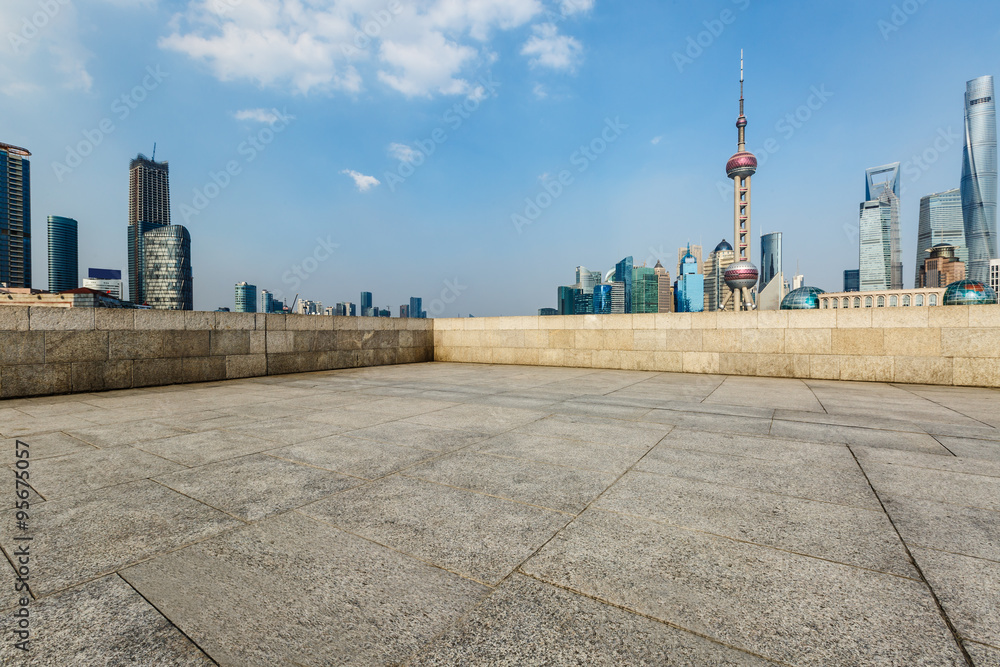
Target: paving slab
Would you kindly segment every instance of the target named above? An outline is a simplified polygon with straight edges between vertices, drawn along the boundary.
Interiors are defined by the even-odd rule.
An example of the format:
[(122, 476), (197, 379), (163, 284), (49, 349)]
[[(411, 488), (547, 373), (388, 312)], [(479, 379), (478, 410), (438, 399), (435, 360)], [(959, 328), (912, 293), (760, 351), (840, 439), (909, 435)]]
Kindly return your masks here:
[(99, 448), (104, 448), (135, 444), (142, 442), (186, 434), (187, 430), (173, 426), (165, 425), (146, 419), (139, 421), (131, 421), (104, 426), (100, 426), (73, 431), (68, 434)]
[(862, 447), (851, 447), (852, 450), (859, 460), (867, 462), (890, 465), (910, 466), (918, 468), (979, 475), (994, 477), (1000, 477), (1000, 460), (995, 461), (946, 455), (926, 454), (883, 449), (878, 449)]
[(742, 457), (679, 449), (660, 444), (636, 465), (635, 470), (731, 486), (745, 489), (876, 510), (881, 508), (860, 468), (852, 469), (801, 464), (796, 462)]
[(247, 435), (218, 430), (214, 430), (136, 443), (135, 447), (186, 466), (198, 466), (223, 460), (247, 455), (281, 447), (280, 443)]
[[(45, 556), (35, 560), (32, 572), (32, 591), (36, 596), (48, 594), (118, 570), (123, 567), (211, 536), (240, 524), (237, 520), (149, 480), (141, 480), (34, 506), (31, 517), (33, 533), (32, 550)], [(13, 512), (7, 511), (0, 526), (0, 544), (9, 551), (14, 543)]]
[(985, 560), (927, 549), (917, 548), (911, 550), (915, 559), (940, 601), (943, 608), (959, 634), (964, 638), (1000, 647), (1000, 562)]
[(121, 575), (219, 664), (266, 667), (295, 664), (304, 666), (398, 664), (446, 629), (480, 601), (489, 592), (486, 587), (292, 512), (270, 519), (128, 569)]
[(79, 415), (88, 413), (77, 413), (44, 418), (33, 417), (19, 411), (12, 411), (0, 420), (0, 436), (7, 438), (14, 438), (58, 431), (65, 431), (69, 432), (81, 428), (91, 426), (92, 422), (88, 421)]
[(485, 434), (449, 429), (406, 422), (396, 421), (344, 432), (345, 436), (372, 440), (441, 452), (453, 451), (490, 438)]
[(769, 434), (777, 437), (824, 443), (855, 445), (877, 448), (893, 449), (950, 456), (950, 452), (929, 434), (921, 433), (830, 425), (821, 423), (813, 424), (796, 421), (786, 421), (774, 419)]
[(1000, 664), (1000, 647), (993, 647), (970, 641), (964, 641), (963, 643), (973, 662), (974, 667), (995, 667)]
[(649, 451), (650, 446), (640, 445), (613, 445), (561, 438), (532, 435), (515, 431), (500, 435), (470, 447), (470, 451), (476, 451), (485, 454), (522, 459), (555, 465), (613, 473), (620, 475), (633, 465)]
[(644, 421), (666, 424), (691, 429), (729, 433), (767, 435), (771, 429), (771, 419), (767, 418), (727, 415), (723, 416), (718, 414), (688, 411), (655, 409), (643, 416)]
[(230, 432), (254, 437), (286, 445), (291, 445), (334, 435), (344, 429), (329, 424), (305, 420), (293, 417), (289, 418), (263, 420), (240, 426), (230, 426), (225, 429)]
[(567, 523), (571, 517), (557, 512), (420, 480), (396, 475), (306, 506), (300, 512), (444, 568), (490, 585), (498, 583)]
[(433, 451), (369, 440), (340, 436), (333, 436), (322, 439), (274, 450), (268, 453), (280, 458), (370, 480), (380, 478), (440, 454)]
[(939, 442), (957, 457), (961, 457), (991, 462), (1000, 466), (1000, 441), (948, 436), (936, 436)]
[(404, 475), (455, 487), (462, 488), (563, 512), (578, 513), (618, 479), (619, 474), (571, 468), (515, 458), (498, 457), (472, 452), (457, 452), (405, 470)]
[(881, 497), (903, 496), (971, 507), (977, 507), (1000, 512), (1000, 478), (897, 465), (886, 465), (862, 460), (861, 464), (873, 486)]
[(641, 517), (673, 525), (864, 568), (919, 579), (892, 524), (882, 512), (751, 491), (728, 486), (632, 471), (628, 473), (592, 505), (598, 509)]
[(14, 620), (8, 613), (0, 617), (0, 663), (7, 665), (26, 665), (44, 667), (59, 665), (110, 665), (205, 666), (214, 664), (206, 655), (117, 575), (111, 575), (68, 590), (30, 605), (32, 635), (29, 652), (15, 649)]
[(546, 417), (550, 413), (538, 410), (471, 404), (464, 404), (430, 413), (411, 417), (403, 420), (414, 423), (491, 434), (502, 433)]
[(899, 496), (889, 496), (882, 501), (896, 527), (908, 545), (926, 547), (1000, 562), (1000, 512)]
[(29, 444), (30, 457), (32, 461), (47, 458), (57, 457), (80, 452), (94, 451), (95, 447), (81, 440), (60, 432), (49, 433), (8, 439), (3, 441), (3, 452), (14, 452), (17, 439)]
[(372, 412), (398, 419), (434, 412), (459, 405), (457, 403), (423, 399), (411, 397), (396, 397), (382, 399), (359, 401), (346, 406), (345, 410)]
[(658, 622), (515, 573), (476, 609), (442, 637), (436, 639), (408, 664), (415, 666), (448, 665), (485, 665), (489, 664), (528, 665), (558, 664), (609, 667), (621, 665), (707, 665), (739, 667), (765, 666), (772, 663)]
[(595, 417), (566, 415), (554, 415), (516, 429), (517, 433), (554, 437), (613, 445), (640, 446), (651, 447), (660, 441), (673, 427), (654, 423), (636, 422)]
[(766, 459), (846, 469), (857, 470), (857, 464), (850, 450), (844, 445), (824, 444), (762, 436), (750, 436), (676, 428), (660, 444), (665, 447), (701, 451), (722, 455)]
[(210, 506), (249, 522), (292, 509), (364, 483), (362, 480), (315, 467), (293, 463), (264, 454), (255, 455), (224, 461), (177, 473), (158, 476), (155, 481)]
[(589, 509), (522, 566), (524, 572), (538, 579), (575, 590), (770, 659), (797, 665), (858, 665), (885, 664), (938, 666), (967, 664), (924, 583), (690, 531), (646, 520)]
[(34, 489), (48, 500), (60, 499), (67, 496), (152, 477), (161, 474), (183, 469), (182, 465), (128, 446), (106, 449), (93, 449), (68, 455), (34, 461), (30, 465), (30, 480)]

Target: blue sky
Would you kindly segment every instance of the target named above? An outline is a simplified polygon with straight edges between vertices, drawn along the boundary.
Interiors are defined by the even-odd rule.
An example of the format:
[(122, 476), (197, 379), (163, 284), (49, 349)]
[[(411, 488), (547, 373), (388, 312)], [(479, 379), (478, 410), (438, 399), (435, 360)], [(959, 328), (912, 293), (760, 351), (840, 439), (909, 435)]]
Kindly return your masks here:
[(192, 234), (196, 309), (233, 306), (233, 284), (240, 281), (332, 305), (369, 291), (395, 314), (410, 296), (422, 296), (431, 315), (524, 315), (555, 305), (557, 285), (572, 283), (575, 265), (606, 271), (625, 255), (675, 268), (677, 247), (689, 241), (710, 247), (732, 236), (732, 204), (723, 166), (735, 150), (740, 48), (746, 51), (748, 145), (761, 163), (754, 181), (754, 262), (759, 261), (759, 232), (783, 231), (786, 275), (798, 266), (810, 285), (839, 291), (844, 268), (857, 268), (856, 226), (866, 167), (903, 161), (902, 227), (905, 281), (913, 277), (919, 196), (959, 186), (964, 85), (969, 78), (1000, 73), (1000, 4), (966, 0), (850, 1), (819, 3), (716, 0), (700, 3), (578, 0), (4, 0), (0, 13), (5, 38), (0, 41), (0, 140), (32, 150), (34, 283), (46, 284), (45, 216), (62, 215), (79, 219), (81, 267), (125, 268), (129, 160), (140, 152), (171, 162), (172, 217)]

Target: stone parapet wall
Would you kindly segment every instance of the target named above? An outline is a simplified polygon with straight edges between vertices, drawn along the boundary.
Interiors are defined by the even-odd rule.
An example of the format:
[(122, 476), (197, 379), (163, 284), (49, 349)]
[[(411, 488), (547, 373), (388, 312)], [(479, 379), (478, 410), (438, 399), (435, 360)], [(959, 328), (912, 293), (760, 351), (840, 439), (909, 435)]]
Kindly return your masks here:
[(1000, 306), (942, 306), (846, 310), (725, 312), (673, 314), (434, 319), (435, 361), (534, 365), (755, 376), (993, 387), (1000, 387)]
[(433, 361), (433, 320), (311, 316), (272, 314), (5, 306), (0, 308), (0, 397), (6, 398), (222, 380), (312, 371)]

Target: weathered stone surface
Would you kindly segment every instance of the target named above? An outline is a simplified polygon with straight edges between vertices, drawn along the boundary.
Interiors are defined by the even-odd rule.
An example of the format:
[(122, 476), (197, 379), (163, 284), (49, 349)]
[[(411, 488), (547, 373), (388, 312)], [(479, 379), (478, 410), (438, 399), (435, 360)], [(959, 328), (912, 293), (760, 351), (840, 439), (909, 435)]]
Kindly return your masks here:
[(45, 363), (63, 363), (93, 361), (104, 361), (108, 359), (108, 333), (101, 331), (46, 331), (45, 336)]
[(98, 361), (98, 362), (72, 363), (72, 390), (75, 392), (102, 391), (114, 389), (124, 389), (132, 386), (132, 361), (110, 361), (106, 362)]
[(63, 308), (39, 306), (32, 306), (30, 310), (30, 329), (37, 331), (66, 331), (75, 330), (80, 331), (91, 330), (95, 328), (95, 309), (81, 308)]
[(1000, 590), (1000, 562), (978, 559), (929, 549), (917, 548), (912, 550), (913, 555), (959, 634), (963, 637), (995, 646), (1000, 645), (1000, 606), (997, 601)]
[(246, 331), (239, 331), (224, 330), (212, 332), (210, 340), (210, 355), (245, 355), (250, 354), (250, 332)]
[(163, 334), (163, 356), (169, 358), (206, 357), (211, 354), (210, 341), (212, 332), (205, 330), (200, 331), (166, 330)]
[[(0, 331), (0, 366), (28, 364), (43, 364), (45, 359), (44, 332), (14, 331)], [(0, 308), (1, 313), (4, 308)]]
[(72, 387), (72, 369), (69, 363), (32, 364), (5, 366), (0, 370), (0, 398), (32, 396), (66, 393), (70, 392)]
[(109, 340), (109, 359), (116, 360), (156, 359), (163, 356), (163, 332), (155, 331), (137, 331), (125, 330), (123, 331), (112, 331), (108, 332)]
[(19, 331), (27, 331), (30, 329), (29, 322), (29, 315), (30, 309), (26, 306), (14, 306), (4, 305), (0, 300), (0, 332)]
[(367, 479), (376, 479), (413, 465), (421, 461), (434, 457), (437, 453), (426, 450), (380, 442), (370, 441), (338, 436), (332, 436), (268, 452), (281, 458)]
[(35, 461), (31, 468), (33, 487), (49, 501), (120, 484), (148, 478), (165, 473), (180, 470), (182, 466), (131, 447), (116, 447), (112, 448), (84, 451), (63, 456)]
[(126, 570), (122, 576), (220, 664), (268, 667), (281, 664), (346, 665), (399, 664), (469, 611), (488, 592), (488, 588), (294, 513), (279, 516)]

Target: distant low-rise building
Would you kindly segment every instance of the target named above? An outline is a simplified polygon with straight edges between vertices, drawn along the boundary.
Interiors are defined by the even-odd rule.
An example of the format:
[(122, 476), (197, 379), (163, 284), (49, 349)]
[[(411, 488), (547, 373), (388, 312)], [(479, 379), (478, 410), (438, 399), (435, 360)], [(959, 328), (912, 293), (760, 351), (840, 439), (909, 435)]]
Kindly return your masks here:
[(542, 308), (538, 310), (538, 316), (554, 316), (558, 315), (558, 310), (551, 308)]
[(873, 290), (858, 292), (824, 293), (820, 296), (820, 309), (855, 308), (914, 307), (935, 306), (942, 305), (945, 288), (924, 288), (908, 290)]
[(88, 277), (83, 280), (83, 287), (106, 293), (115, 298), (121, 300), (123, 296), (122, 270), (88, 268)]
[(39, 306), (65, 308), (148, 308), (120, 300), (104, 292), (85, 287), (79, 288), (58, 293), (49, 292), (27, 288), (10, 288), (0, 287), (0, 306)]
[(957, 255), (958, 248), (948, 243), (940, 243), (927, 250), (930, 255), (923, 262), (918, 273), (916, 287), (945, 287), (966, 277), (966, 266)]

